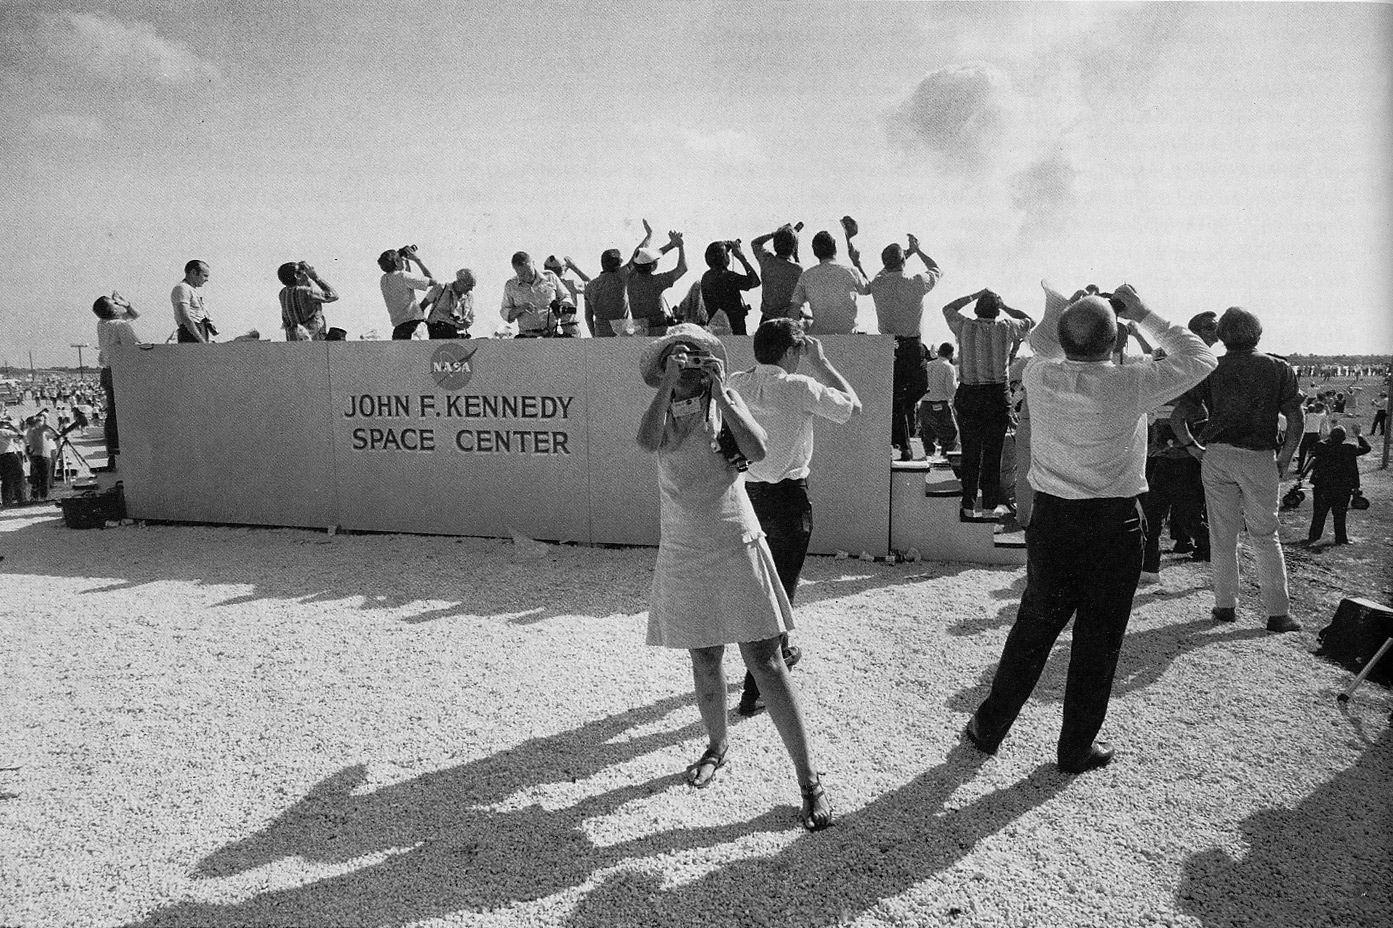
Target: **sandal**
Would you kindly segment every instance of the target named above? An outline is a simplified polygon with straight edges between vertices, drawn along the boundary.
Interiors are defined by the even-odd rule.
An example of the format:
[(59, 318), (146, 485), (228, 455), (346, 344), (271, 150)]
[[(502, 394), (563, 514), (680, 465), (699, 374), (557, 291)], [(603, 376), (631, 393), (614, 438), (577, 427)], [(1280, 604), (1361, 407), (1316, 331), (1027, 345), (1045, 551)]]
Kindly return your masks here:
[(832, 825), (832, 810), (819, 777), (806, 784), (800, 784), (802, 799), (801, 822), (808, 831), (816, 831), (824, 829)]
[[(686, 772), (688, 785), (698, 789), (704, 789), (714, 781), (716, 774), (725, 764), (725, 755), (728, 748), (718, 751), (714, 748), (708, 747), (697, 761), (687, 767)], [(702, 770), (709, 767), (711, 772), (702, 778), (701, 774)]]

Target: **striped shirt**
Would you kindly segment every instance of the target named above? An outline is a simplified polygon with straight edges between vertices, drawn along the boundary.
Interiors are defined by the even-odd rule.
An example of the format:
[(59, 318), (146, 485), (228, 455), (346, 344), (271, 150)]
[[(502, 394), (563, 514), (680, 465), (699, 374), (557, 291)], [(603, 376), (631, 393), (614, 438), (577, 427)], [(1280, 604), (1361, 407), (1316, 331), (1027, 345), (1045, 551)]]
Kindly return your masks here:
[(1008, 368), (1012, 346), (1027, 335), (1033, 326), (1031, 320), (1000, 317), (989, 319), (978, 317), (966, 317), (956, 311), (945, 308), (944, 314), (948, 325), (958, 341), (961, 384), (967, 385), (1002, 384), (1008, 383)]

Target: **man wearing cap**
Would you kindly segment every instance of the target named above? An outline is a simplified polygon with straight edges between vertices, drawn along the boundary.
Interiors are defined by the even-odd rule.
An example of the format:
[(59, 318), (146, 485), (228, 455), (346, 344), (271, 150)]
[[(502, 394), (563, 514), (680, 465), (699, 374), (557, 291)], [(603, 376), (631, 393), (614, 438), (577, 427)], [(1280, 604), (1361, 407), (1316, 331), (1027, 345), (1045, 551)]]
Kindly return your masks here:
[[(626, 289), (631, 316), (635, 323), (644, 323), (649, 335), (662, 335), (666, 333), (670, 318), (664, 303), (664, 292), (688, 271), (682, 232), (670, 231), (668, 244), (658, 250), (642, 244), (635, 252), (631, 260), (633, 268), (627, 279)], [(657, 273), (656, 268), (659, 258), (673, 247), (678, 250), (678, 262), (671, 271)]]
[(575, 307), (568, 289), (554, 273), (545, 269), (538, 271), (528, 252), (520, 251), (514, 254), (511, 263), (516, 275), (506, 282), (501, 314), (503, 319), (518, 326), (517, 338), (528, 338), (560, 335), (561, 316), (574, 315)]
[(812, 335), (850, 334), (855, 327), (857, 308), (856, 295), (869, 293), (867, 278), (859, 260), (859, 252), (849, 245), (850, 267), (836, 262), (837, 246), (833, 235), (823, 229), (812, 238), (812, 250), (819, 263), (803, 270), (789, 303), (787, 314), (790, 318), (801, 318), (804, 304), (808, 306), (812, 317), (808, 330)]
[(27, 501), (27, 494), (24, 487), (23, 456), (25, 445), (25, 438), (12, 417), (6, 415), (0, 418), (0, 504), (7, 506), (21, 505)]
[[(807, 487), (814, 446), (814, 418), (821, 417), (842, 425), (862, 409), (855, 390), (827, 359), (820, 340), (804, 334), (797, 320), (778, 318), (762, 322), (753, 339), (756, 367), (729, 375), (726, 382), (740, 395), (767, 436), (765, 458), (751, 463), (746, 473), (746, 490), (769, 545), (781, 584), (792, 604), (811, 537), (812, 509)], [(748, 670), (738, 710), (745, 717), (762, 709), (756, 680)], [(786, 633), (782, 641), (785, 663), (791, 668), (802, 655), (798, 648), (789, 646)], [(796, 373), (804, 357), (811, 376)]]
[[(932, 290), (941, 275), (941, 271), (935, 262), (920, 249), (917, 238), (910, 233), (907, 250), (894, 242), (882, 251), (883, 270), (866, 287), (874, 302), (881, 334), (895, 336), (896, 344), (893, 372), (892, 411), (892, 444), (900, 449), (900, 460), (911, 460), (909, 439), (914, 432), (914, 415), (919, 399), (927, 390), (927, 373), (924, 349), (921, 338), (924, 297)], [(917, 255), (925, 265), (925, 272), (911, 277), (905, 274), (906, 255)]]

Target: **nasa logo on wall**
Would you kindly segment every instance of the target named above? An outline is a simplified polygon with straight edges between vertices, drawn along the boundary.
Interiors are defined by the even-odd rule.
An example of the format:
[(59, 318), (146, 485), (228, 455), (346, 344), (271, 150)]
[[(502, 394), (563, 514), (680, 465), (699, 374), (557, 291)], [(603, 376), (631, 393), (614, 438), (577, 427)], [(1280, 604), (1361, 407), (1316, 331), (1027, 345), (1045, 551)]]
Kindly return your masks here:
[(447, 342), (439, 347), (431, 356), (430, 367), (431, 375), (437, 385), (446, 390), (458, 390), (467, 385), (472, 376), (473, 370), (471, 360), (478, 349), (477, 345), (467, 348), (463, 345), (451, 342)]

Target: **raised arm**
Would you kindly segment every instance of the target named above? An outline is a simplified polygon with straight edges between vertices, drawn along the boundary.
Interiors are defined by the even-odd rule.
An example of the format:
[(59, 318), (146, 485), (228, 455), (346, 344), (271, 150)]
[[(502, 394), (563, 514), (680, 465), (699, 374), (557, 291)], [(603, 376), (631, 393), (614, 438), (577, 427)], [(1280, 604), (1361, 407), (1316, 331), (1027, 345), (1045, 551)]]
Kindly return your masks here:
[(568, 255), (563, 258), (564, 266), (572, 271), (585, 283), (589, 283), (592, 278), (585, 273)]
[(751, 242), (751, 252), (757, 259), (766, 252), (765, 246), (773, 237), (775, 233), (771, 232), (755, 237)]
[(635, 248), (628, 264), (633, 264), (640, 250), (649, 246), (652, 236), (652, 229), (646, 217), (642, 222), (645, 233), (644, 237)]
[(847, 395), (851, 402), (851, 410), (853, 415), (862, 411), (862, 404), (853, 387), (833, 365), (827, 357), (821, 340), (813, 336), (804, 336), (809, 349), (805, 353), (812, 371), (822, 383)]
[(752, 289), (760, 285), (760, 278), (744, 254), (738, 242), (730, 249), (733, 255), (745, 269), (744, 279), (739, 284), (739, 288), (743, 290)]
[(663, 372), (663, 378), (641, 420), (636, 439), (639, 446), (648, 452), (657, 452), (662, 445), (667, 419), (669, 407), (681, 374), (678, 364), (669, 356)]
[(664, 251), (675, 247), (678, 252), (678, 261), (674, 271), (673, 281), (679, 279), (687, 272), (688, 268), (685, 252), (684, 236), (682, 232), (669, 231), (669, 242), (664, 247)]
[(314, 268), (307, 263), (303, 265), (306, 275), (319, 286), (321, 292), (310, 291), (310, 298), (321, 303), (333, 302), (339, 300), (339, 295), (330, 283), (321, 277)]
[(767, 449), (767, 433), (758, 423), (738, 393), (726, 386), (724, 364), (715, 357), (710, 377), (712, 400), (721, 412), (724, 423), (728, 425), (742, 454), (751, 462), (756, 463), (764, 459)]

